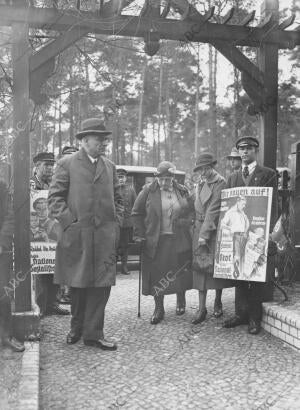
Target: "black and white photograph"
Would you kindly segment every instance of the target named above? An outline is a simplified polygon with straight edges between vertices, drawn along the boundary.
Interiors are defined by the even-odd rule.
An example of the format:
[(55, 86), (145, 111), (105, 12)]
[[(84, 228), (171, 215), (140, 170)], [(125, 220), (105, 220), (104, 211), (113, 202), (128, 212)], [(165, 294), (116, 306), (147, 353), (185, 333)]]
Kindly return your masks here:
[(115, 410), (299, 410), (300, 401), (300, 0), (0, 0), (0, 410)]

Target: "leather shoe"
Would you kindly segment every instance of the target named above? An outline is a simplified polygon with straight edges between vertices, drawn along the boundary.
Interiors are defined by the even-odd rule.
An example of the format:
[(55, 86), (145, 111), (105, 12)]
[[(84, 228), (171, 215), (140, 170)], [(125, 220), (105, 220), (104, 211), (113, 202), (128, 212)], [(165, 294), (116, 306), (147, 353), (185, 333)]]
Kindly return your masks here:
[(150, 323), (155, 325), (161, 322), (164, 318), (164, 313), (165, 313), (163, 308), (155, 308), (155, 310), (151, 318)]
[(223, 315), (222, 304), (223, 303), (219, 303), (214, 305), (214, 309), (213, 316), (216, 318), (218, 318), (222, 316)]
[(223, 325), (224, 328), (233, 328), (240, 325), (247, 324), (247, 320), (246, 319), (239, 316), (235, 315), (224, 322)]
[(192, 319), (192, 324), (194, 324), (194, 325), (202, 323), (205, 319), (207, 314), (207, 309), (205, 308), (206, 309), (199, 310), (197, 311), (195, 316), (193, 320)]
[(60, 307), (58, 303), (54, 303), (51, 307), (51, 308), (46, 311), (46, 315), (69, 315), (70, 313), (70, 311), (66, 309)]
[(81, 338), (81, 334), (73, 331), (71, 330), (68, 334), (66, 340), (67, 344), (73, 344), (77, 343), (80, 339)]
[(99, 348), (103, 350), (106, 350), (113, 351), (117, 350), (117, 344), (111, 341), (109, 341), (105, 339), (100, 339), (96, 340), (84, 340), (84, 344), (87, 346), (91, 346)]
[(176, 309), (176, 315), (183, 315), (185, 312), (185, 307), (183, 306), (177, 306)]
[(176, 315), (183, 315), (185, 313), (186, 301), (185, 296), (185, 292), (179, 292), (181, 293), (177, 293), (177, 300), (176, 311)]
[(2, 338), (2, 345), (5, 347), (9, 347), (12, 351), (17, 352), (22, 352), (26, 349), (25, 348), (24, 344), (20, 342), (16, 339), (13, 337)]
[(130, 275), (131, 272), (128, 271), (127, 267), (123, 266), (121, 268), (121, 274), (126, 275)]
[(252, 320), (250, 320), (248, 327), (248, 333), (254, 335), (258, 334), (260, 332), (261, 328), (261, 326), (259, 322)]

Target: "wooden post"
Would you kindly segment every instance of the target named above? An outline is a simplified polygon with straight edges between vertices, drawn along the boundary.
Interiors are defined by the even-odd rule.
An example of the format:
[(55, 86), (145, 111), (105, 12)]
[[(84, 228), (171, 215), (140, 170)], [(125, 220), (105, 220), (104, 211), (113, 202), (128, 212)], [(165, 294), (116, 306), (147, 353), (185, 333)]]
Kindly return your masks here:
[(16, 282), (15, 299), (15, 311), (20, 312), (31, 311), (31, 280), (30, 257), (30, 193), (29, 189), (30, 183), (30, 145), (29, 140), (30, 126), (29, 103), (29, 67), (30, 47), (28, 39), (28, 24), (24, 23), (14, 23), (12, 26), (12, 39), (13, 85), (13, 101), (14, 123), (15, 137), (13, 154), (14, 198), (15, 229), (14, 234), (14, 261)]
[[(267, 92), (267, 111), (261, 115), (260, 125), (261, 141), (260, 155), (262, 163), (266, 166), (275, 169), (276, 167), (277, 145), (277, 114), (278, 92), (278, 46), (265, 43), (259, 48), (258, 55), (259, 66), (264, 76), (264, 85)], [(274, 28), (278, 24), (279, 12), (279, 4), (278, 0), (264, 0), (261, 7), (261, 16), (262, 20), (270, 15), (270, 13), (273, 13)]]

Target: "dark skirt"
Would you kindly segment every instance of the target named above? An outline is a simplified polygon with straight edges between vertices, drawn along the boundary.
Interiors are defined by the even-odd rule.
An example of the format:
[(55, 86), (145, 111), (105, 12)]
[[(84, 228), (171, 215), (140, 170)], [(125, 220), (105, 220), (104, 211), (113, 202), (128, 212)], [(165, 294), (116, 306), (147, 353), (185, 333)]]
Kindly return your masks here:
[(232, 280), (226, 279), (213, 278), (213, 274), (208, 274), (197, 271), (197, 272), (193, 271), (193, 289), (195, 289), (203, 291), (211, 289), (215, 289), (217, 290), (225, 288), (229, 288), (234, 286), (234, 282)]
[(174, 235), (161, 235), (159, 240), (155, 257), (153, 259), (144, 253), (142, 256), (142, 291), (143, 295), (148, 295), (157, 296), (182, 292), (188, 289), (191, 289), (193, 284), (191, 268), (191, 263), (192, 251), (190, 250), (176, 254), (175, 239)]

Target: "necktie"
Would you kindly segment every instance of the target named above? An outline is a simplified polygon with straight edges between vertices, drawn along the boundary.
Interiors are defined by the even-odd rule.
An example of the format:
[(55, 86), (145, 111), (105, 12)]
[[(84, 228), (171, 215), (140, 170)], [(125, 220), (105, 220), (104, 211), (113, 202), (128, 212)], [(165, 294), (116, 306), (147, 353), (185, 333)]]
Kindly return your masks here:
[(249, 170), (248, 166), (245, 166), (243, 170), (243, 174), (244, 178), (247, 178), (249, 175)]

